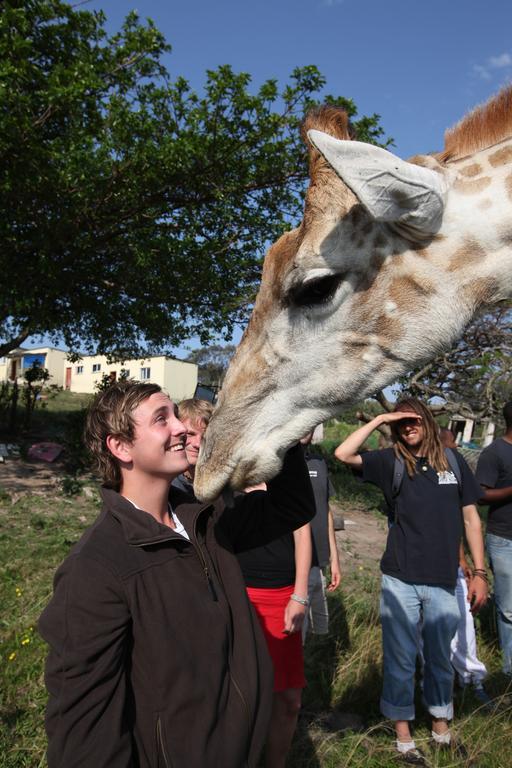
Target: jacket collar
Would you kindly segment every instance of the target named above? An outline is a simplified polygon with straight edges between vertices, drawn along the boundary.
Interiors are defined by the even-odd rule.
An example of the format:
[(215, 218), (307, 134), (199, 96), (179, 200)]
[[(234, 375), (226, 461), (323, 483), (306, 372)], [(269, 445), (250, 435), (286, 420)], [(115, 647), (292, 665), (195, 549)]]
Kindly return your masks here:
[[(127, 543), (134, 546), (139, 546), (156, 544), (171, 540), (183, 541), (183, 538), (172, 529), (159, 523), (151, 514), (139, 509), (113, 489), (102, 487), (100, 491), (104, 507), (120, 524)], [(187, 531), (191, 539), (195, 536), (195, 525), (199, 516), (208, 509), (213, 509), (212, 504), (202, 505), (195, 503), (190, 503), (190, 497), (177, 489), (172, 489), (172, 507)]]

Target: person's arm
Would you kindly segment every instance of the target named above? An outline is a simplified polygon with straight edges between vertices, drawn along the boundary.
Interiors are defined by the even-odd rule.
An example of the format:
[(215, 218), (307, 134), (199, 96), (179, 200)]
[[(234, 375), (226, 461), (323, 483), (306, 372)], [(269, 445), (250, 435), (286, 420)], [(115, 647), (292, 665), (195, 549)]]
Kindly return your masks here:
[(473, 572), (468, 562), (467, 561), (463, 541), (461, 540), (459, 547), (459, 566), (463, 572), (468, 588), (471, 580), (473, 577)]
[(327, 587), (327, 591), (331, 592), (337, 589), (341, 581), (341, 571), (338, 551), (337, 547), (332, 509), (329, 506), (328, 513), (328, 532), (329, 544), (330, 566), (330, 582)]
[(479, 497), (479, 504), (492, 504), (506, 502), (512, 499), (512, 486), (508, 486), (500, 488), (495, 487), (500, 483), (500, 460), (493, 450), (491, 446), (483, 450), (479, 458), (475, 475), (480, 488), (481, 494)]
[(376, 429), (383, 424), (387, 424), (407, 418), (420, 418), (417, 413), (413, 412), (397, 411), (398, 412), (380, 414), (366, 424), (360, 427), (347, 437), (336, 449), (334, 453), (335, 457), (343, 463), (353, 468), (361, 468), (363, 461), (358, 452), (361, 447), (373, 432)]
[(462, 507), (466, 538), (470, 551), (474, 567), (473, 575), (468, 586), (468, 600), (470, 603), (472, 612), (477, 613), (486, 602), (488, 594), (488, 588), (485, 567), (484, 547), (481, 522), (476, 506), (473, 503)]
[(495, 488), (491, 488), (481, 484), (482, 495), (479, 499), (479, 504), (491, 504), (508, 501), (512, 499), (512, 486), (505, 487), (499, 489)]
[(96, 768), (132, 768), (135, 764), (132, 754), (132, 735), (125, 711), (127, 695), (126, 668), (130, 637), (130, 617), (122, 589), (106, 568), (94, 560), (82, 557), (70, 557), (56, 574), (54, 594), (39, 621), (39, 631), (50, 647), (46, 668), (45, 680), (49, 695), (46, 720), (48, 743), (47, 759), (49, 768), (82, 768), (86, 765)]
[(273, 479), (267, 482), (267, 491), (258, 490), (235, 497), (234, 506), (225, 509), (219, 520), (219, 524), (231, 542), (235, 551), (242, 551), (263, 545), (291, 531), (301, 527), (312, 519), (315, 513), (315, 503), (309, 474), (301, 446), (297, 444), (286, 453), (281, 472)]
[[(308, 580), (312, 557), (312, 550), (311, 529), (309, 524), (307, 524), (294, 531), (295, 571), (295, 579), (293, 595), (307, 602), (308, 598)], [(308, 607), (295, 599), (290, 599), (285, 609), (284, 618), (284, 627), (283, 632), (287, 634), (291, 634), (301, 630), (305, 615)]]

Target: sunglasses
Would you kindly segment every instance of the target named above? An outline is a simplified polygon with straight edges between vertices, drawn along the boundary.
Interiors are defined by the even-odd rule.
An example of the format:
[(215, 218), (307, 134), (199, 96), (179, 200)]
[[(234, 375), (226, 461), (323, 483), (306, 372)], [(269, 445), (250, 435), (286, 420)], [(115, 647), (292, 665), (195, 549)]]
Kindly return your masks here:
[(398, 427), (415, 426), (420, 426), (422, 423), (422, 419), (418, 418), (403, 418), (405, 419), (399, 421), (398, 423)]

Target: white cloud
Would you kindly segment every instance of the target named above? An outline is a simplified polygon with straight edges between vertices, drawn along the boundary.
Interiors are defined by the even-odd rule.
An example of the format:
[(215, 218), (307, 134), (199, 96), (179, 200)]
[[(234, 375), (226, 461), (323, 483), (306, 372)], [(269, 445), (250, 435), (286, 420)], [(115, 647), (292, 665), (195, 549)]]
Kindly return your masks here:
[(494, 68), (499, 68), (508, 67), (512, 66), (512, 55), (508, 53), (503, 53), (502, 55), (490, 57), (489, 61), (489, 65)]
[(473, 65), (473, 72), (480, 78), (484, 80), (491, 80), (496, 73), (496, 70), (512, 70), (512, 54), (505, 52), (498, 55), (489, 57), (484, 64), (477, 64)]

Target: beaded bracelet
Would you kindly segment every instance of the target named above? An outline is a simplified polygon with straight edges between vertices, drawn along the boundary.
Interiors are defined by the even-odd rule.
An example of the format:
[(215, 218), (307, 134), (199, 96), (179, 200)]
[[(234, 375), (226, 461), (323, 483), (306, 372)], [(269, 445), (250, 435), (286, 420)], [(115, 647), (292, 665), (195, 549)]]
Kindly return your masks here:
[(290, 599), (295, 601), (304, 606), (304, 607), (308, 607), (309, 605), (309, 599), (307, 598), (303, 598), (294, 593), (293, 593), (290, 598)]

